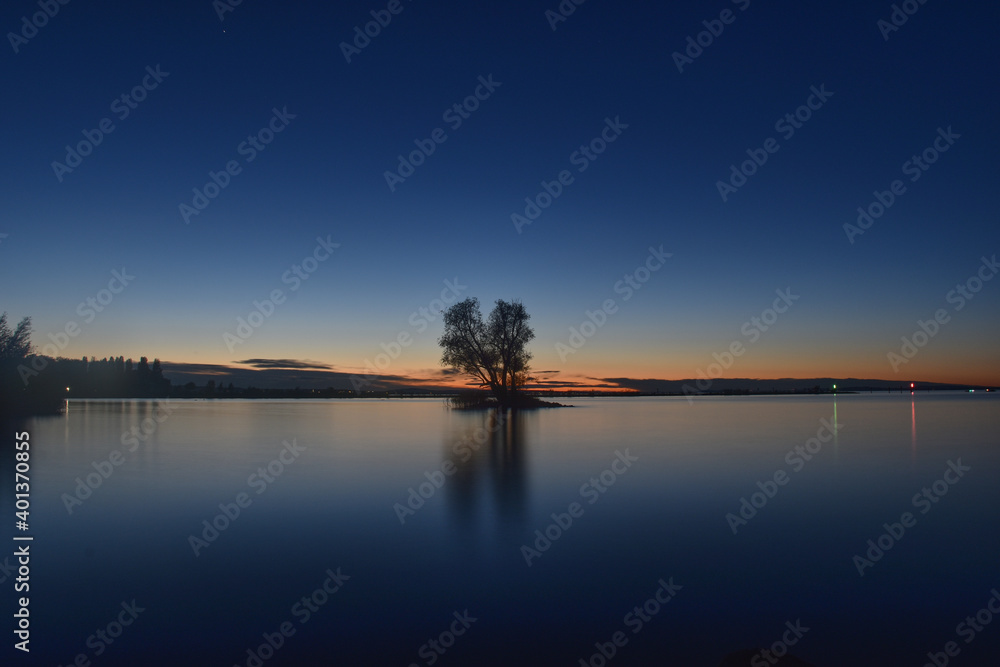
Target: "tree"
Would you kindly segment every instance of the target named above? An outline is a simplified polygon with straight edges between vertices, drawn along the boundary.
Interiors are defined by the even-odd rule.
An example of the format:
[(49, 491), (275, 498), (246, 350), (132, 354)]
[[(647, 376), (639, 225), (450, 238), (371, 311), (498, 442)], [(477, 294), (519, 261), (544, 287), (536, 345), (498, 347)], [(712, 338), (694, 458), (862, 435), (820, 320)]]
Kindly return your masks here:
[(508, 405), (516, 402), (517, 390), (527, 382), (531, 355), (526, 346), (534, 337), (534, 332), (528, 324), (530, 318), (521, 302), (497, 300), (487, 322), (483, 322), (478, 299), (468, 298), (451, 306), (444, 314), (444, 332), (438, 342), (443, 349), (442, 364), (478, 380), (482, 386), (489, 387), (495, 397), (501, 404)]
[(30, 342), (31, 326), (30, 317), (24, 317), (12, 332), (7, 321), (7, 313), (0, 314), (0, 361), (22, 361), (30, 352), (31, 346)]
[[(0, 417), (6, 413), (14, 414), (25, 411), (26, 402), (29, 398), (26, 387), (17, 371), (18, 365), (24, 363), (31, 353), (31, 321), (29, 317), (23, 318), (13, 330), (9, 327), (6, 311), (0, 315)], [(31, 389), (37, 390), (37, 386)]]

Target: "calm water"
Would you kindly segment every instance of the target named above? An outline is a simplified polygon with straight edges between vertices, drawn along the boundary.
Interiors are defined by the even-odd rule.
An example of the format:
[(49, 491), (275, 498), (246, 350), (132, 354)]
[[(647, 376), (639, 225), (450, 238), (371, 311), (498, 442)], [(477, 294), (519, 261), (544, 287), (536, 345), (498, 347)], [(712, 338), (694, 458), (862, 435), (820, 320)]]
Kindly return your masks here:
[[(263, 649), (264, 665), (600, 665), (596, 643), (615, 653), (608, 665), (715, 665), (730, 651), (794, 639), (793, 652), (818, 665), (921, 665), (952, 640), (961, 650), (951, 665), (993, 665), (1000, 652), (1000, 619), (977, 632), (956, 626), (985, 607), (1000, 580), (1000, 415), (995, 394), (869, 395), (822, 397), (575, 399), (576, 407), (509, 416), (451, 411), (440, 401), (71, 402), (66, 415), (20, 423), (32, 442), (31, 657), (15, 664), (69, 665), (81, 653), (97, 665), (258, 665), (251, 656), (270, 634), (278, 650)], [(913, 517), (902, 536), (869, 567), (854, 561), (907, 511)], [(0, 508), (10, 518), (14, 491), (9, 471), (0, 481)], [(3, 432), (3, 471), (13, 467), (13, 425)], [(97, 488), (83, 498), (88, 474)], [(224, 530), (202, 534), (213, 519)], [(914, 498), (926, 486), (933, 499)]]

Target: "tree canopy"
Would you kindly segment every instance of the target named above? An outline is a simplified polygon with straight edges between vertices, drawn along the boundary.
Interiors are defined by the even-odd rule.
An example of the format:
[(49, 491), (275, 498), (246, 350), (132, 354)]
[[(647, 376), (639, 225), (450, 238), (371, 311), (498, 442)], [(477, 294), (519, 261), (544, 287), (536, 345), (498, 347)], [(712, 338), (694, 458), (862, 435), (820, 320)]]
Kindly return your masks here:
[(530, 317), (521, 302), (497, 300), (487, 321), (483, 322), (478, 299), (468, 298), (451, 306), (444, 314), (444, 332), (438, 342), (443, 349), (442, 364), (480, 381), (480, 386), (488, 387), (501, 404), (513, 403), (518, 389), (529, 380), (529, 362), (532, 357), (526, 346), (534, 337), (534, 332), (528, 324)]
[(13, 331), (9, 326), (6, 311), (0, 315), (0, 361), (21, 360), (27, 357), (31, 349), (30, 339), (31, 331), (31, 322), (30, 317), (24, 317)]

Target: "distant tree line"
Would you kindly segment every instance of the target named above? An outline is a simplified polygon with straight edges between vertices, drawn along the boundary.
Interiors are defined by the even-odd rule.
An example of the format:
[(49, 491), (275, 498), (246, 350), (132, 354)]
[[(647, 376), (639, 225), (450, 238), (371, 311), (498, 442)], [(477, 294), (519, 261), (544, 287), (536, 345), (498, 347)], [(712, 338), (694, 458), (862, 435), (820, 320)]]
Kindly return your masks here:
[[(325, 389), (236, 387), (231, 383), (225, 384), (211, 379), (201, 386), (191, 382), (175, 386), (164, 376), (159, 358), (151, 362), (144, 356), (137, 361), (121, 356), (100, 359), (83, 357), (79, 359), (57, 358), (33, 354), (30, 340), (32, 329), (30, 317), (25, 317), (12, 329), (5, 314), (0, 315), (0, 416), (59, 413), (68, 398), (185, 398), (189, 399), (262, 398), (294, 399), (311, 398), (386, 398), (400, 394), (383, 391), (360, 392), (330, 387)], [(431, 395), (428, 391), (406, 395)]]
[(138, 362), (119, 356), (99, 360), (95, 358), (68, 359), (62, 358), (50, 360), (45, 369), (36, 377), (30, 378), (29, 384), (40, 382), (54, 392), (61, 390), (64, 397), (83, 398), (165, 398), (170, 394), (171, 382), (163, 376), (160, 362), (157, 358), (150, 364), (147, 357), (141, 357)]
[(272, 399), (293, 399), (362, 398), (415, 397), (433, 396), (432, 392), (420, 391), (407, 393), (383, 391), (357, 391), (330, 387), (324, 388), (279, 388), (235, 387), (231, 382), (227, 385), (223, 383), (216, 384), (215, 380), (210, 380), (204, 385), (197, 385), (192, 382), (182, 385), (173, 385), (170, 389), (170, 398), (191, 398), (224, 399), (232, 398), (251, 399), (267, 398)]
[(151, 398), (168, 397), (172, 385), (163, 375), (159, 360), (155, 358), (151, 365), (146, 357), (141, 357), (137, 363), (122, 356), (100, 359), (84, 357), (80, 359), (54, 358), (33, 354), (30, 339), (32, 331), (31, 318), (25, 317), (13, 329), (8, 322), (7, 312), (0, 315), (0, 414), (41, 414), (59, 412), (67, 397), (104, 398)]

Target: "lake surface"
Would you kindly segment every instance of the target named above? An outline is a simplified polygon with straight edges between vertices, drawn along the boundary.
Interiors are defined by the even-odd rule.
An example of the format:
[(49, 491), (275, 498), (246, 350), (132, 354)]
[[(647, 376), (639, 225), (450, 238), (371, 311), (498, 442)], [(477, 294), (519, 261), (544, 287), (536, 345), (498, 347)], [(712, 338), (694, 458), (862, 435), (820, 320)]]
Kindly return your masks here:
[[(571, 399), (576, 407), (506, 415), (451, 410), (440, 400), (314, 401), (71, 401), (67, 413), (4, 426), (2, 470), (13, 469), (13, 430), (28, 430), (31, 446), (31, 658), (4, 646), (5, 664), (70, 665), (80, 653), (95, 665), (669, 665), (715, 666), (731, 650), (794, 642), (792, 652), (818, 665), (920, 665), (955, 641), (954, 665), (992, 665), (1000, 651), (1000, 616), (976, 631), (959, 624), (985, 607), (1000, 583), (1000, 416), (996, 394), (885, 394), (841, 396)], [(0, 508), (13, 515), (13, 474), (0, 480)]]

